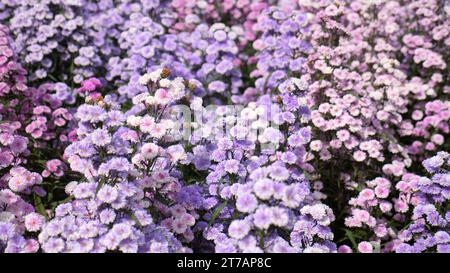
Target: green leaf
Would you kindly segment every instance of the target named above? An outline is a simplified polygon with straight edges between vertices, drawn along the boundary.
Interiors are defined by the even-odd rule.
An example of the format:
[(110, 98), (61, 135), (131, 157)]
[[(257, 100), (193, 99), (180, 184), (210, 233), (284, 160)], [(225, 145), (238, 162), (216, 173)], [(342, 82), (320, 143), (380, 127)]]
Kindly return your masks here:
[(138, 219), (133, 212), (132, 214), (131, 212), (131, 219), (133, 219), (136, 223), (138, 226), (138, 227), (142, 228), (143, 227), (139, 220)]
[(351, 242), (354, 249), (357, 249), (357, 245), (353, 232), (347, 229), (344, 229), (345, 233), (345, 234), (349, 239)]
[(57, 207), (57, 206), (61, 204), (66, 203), (73, 200), (75, 198), (72, 196), (70, 196), (62, 200), (54, 202), (51, 203), (51, 208), (53, 208), (53, 209)]
[(97, 195), (99, 191), (105, 183), (106, 179), (100, 179), (100, 180), (96, 188), (96, 195)]
[(215, 209), (211, 217), (211, 218), (208, 223), (208, 227), (211, 226), (212, 223), (217, 217), (226, 205), (227, 205), (228, 201), (224, 201), (220, 206)]
[(380, 243), (372, 243), (372, 244), (374, 248), (373, 253), (380, 253), (381, 251), (381, 247)]
[(310, 180), (313, 178), (312, 175), (305, 171), (304, 170), (304, 174), (307, 179)]
[(36, 194), (34, 194), (34, 204), (36, 209), (38, 213), (42, 215), (47, 219), (48, 219), (48, 216), (44, 206), (42, 202), (42, 201), (41, 197)]

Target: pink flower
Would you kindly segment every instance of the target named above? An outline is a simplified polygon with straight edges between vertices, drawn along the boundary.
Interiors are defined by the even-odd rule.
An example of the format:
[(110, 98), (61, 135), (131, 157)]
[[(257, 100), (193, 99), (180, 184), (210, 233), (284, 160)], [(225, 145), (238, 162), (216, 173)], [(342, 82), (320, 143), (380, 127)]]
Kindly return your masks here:
[(441, 145), (443, 144), (445, 140), (443, 136), (440, 134), (435, 134), (431, 137), (431, 141), (437, 145)]
[(351, 253), (353, 252), (351, 248), (349, 246), (345, 245), (340, 245), (342, 246), (339, 246), (337, 251), (339, 252), (337, 253)]
[(25, 216), (25, 226), (28, 231), (34, 232), (39, 231), (42, 227), (45, 221), (45, 219), (42, 215), (35, 213), (31, 213)]
[(405, 201), (401, 200), (398, 200), (396, 201), (394, 206), (396, 211), (399, 212), (400, 212), (404, 213), (408, 211), (408, 205)]
[(310, 146), (311, 150), (314, 151), (320, 151), (322, 149), (323, 145), (321, 141), (319, 140), (313, 140), (315, 141), (311, 141)]
[(392, 204), (390, 202), (384, 201), (382, 202), (380, 202), (379, 207), (382, 212), (386, 213), (391, 211), (392, 209)]
[(153, 127), (151, 128), (150, 132), (151, 136), (155, 138), (159, 138), (163, 137), (166, 133), (166, 127), (161, 123), (155, 123)]
[(337, 132), (337, 137), (338, 137), (340, 141), (344, 142), (348, 140), (350, 138), (350, 134), (347, 130), (343, 129), (338, 131)]
[(421, 120), (423, 117), (423, 112), (419, 110), (415, 110), (415, 112), (414, 110), (411, 116), (413, 120)]
[(359, 252), (364, 253), (371, 253), (373, 252), (373, 248), (372, 244), (366, 241), (364, 241), (358, 244), (358, 248)]
[(80, 92), (92, 92), (96, 90), (98, 88), (102, 86), (101, 81), (96, 78), (91, 78), (86, 80), (81, 83), (81, 87), (79, 89)]
[(390, 191), (388, 190), (390, 189), (381, 186), (377, 186), (375, 189), (375, 193), (378, 198), (384, 198), (388, 197)]
[(375, 196), (374, 191), (370, 189), (366, 189), (362, 190), (359, 194), (359, 198), (361, 198), (361, 199), (366, 201), (369, 200), (373, 199)]
[(183, 220), (182, 218), (176, 218), (172, 221), (172, 225), (171, 226), (174, 232), (180, 234), (181, 234), (185, 232), (188, 226), (187, 225)]
[(358, 150), (359, 151), (354, 152), (353, 157), (356, 161), (361, 162), (365, 160), (366, 158), (366, 153), (362, 151)]
[(326, 7), (325, 12), (326, 15), (332, 17), (338, 15), (339, 11), (337, 7), (334, 5), (328, 5), (330, 6)]
[(433, 151), (436, 147), (434, 143), (430, 142), (429, 142), (425, 145), (425, 149), (429, 151)]
[(171, 100), (172, 99), (170, 93), (165, 89), (161, 88), (157, 90), (156, 90), (155, 94), (155, 98), (158, 103), (161, 104), (166, 104), (170, 102)]
[(341, 141), (337, 139), (334, 139), (330, 141), (330, 146), (335, 149), (340, 149), (338, 148), (342, 147), (342, 141)]
[(146, 133), (150, 133), (155, 123), (153, 118), (149, 116), (146, 116), (142, 118), (140, 122), (140, 128), (142, 132)]
[(34, 253), (38, 251), (39, 249), (39, 244), (37, 240), (33, 239), (28, 239), (25, 244), (25, 245), (24, 249), (26, 253)]

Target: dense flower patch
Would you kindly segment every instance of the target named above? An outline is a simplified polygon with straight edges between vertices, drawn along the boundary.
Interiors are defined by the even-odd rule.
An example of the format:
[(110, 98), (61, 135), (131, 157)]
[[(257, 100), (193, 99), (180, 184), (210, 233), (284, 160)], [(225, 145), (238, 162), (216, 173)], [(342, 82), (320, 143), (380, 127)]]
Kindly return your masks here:
[(281, 1), (261, 0), (120, 0), (35, 0), (5, 1), (0, 5), (0, 252), (242, 252), (246, 253), (281, 252), (307, 253), (312, 252), (408, 252), (450, 252), (450, 2), (442, 0), (370, 1), (360, 0)]

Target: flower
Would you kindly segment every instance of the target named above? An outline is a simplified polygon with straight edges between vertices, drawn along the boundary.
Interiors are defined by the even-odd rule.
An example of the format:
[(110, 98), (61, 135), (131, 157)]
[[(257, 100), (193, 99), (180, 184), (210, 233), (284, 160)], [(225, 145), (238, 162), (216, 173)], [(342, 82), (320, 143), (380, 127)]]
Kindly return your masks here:
[(43, 216), (36, 213), (31, 213), (25, 216), (25, 226), (28, 231), (34, 232), (39, 231), (42, 227), (45, 221), (45, 219)]
[(364, 253), (372, 253), (373, 251), (373, 247), (371, 243), (369, 242), (361, 242), (358, 244), (358, 248), (359, 252)]

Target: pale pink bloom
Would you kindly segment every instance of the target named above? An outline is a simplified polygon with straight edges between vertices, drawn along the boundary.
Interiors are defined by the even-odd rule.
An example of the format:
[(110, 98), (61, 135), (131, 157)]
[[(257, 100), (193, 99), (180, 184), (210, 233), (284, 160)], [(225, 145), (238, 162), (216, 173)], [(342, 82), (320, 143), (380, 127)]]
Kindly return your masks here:
[(380, 202), (379, 206), (381, 211), (385, 213), (386, 213), (392, 210), (392, 204), (390, 202), (384, 201), (382, 202)]
[(45, 221), (45, 219), (42, 215), (35, 213), (31, 213), (25, 216), (25, 226), (28, 231), (34, 232), (39, 231), (42, 227)]
[(315, 141), (311, 141), (310, 146), (311, 150), (314, 151), (320, 151), (323, 147), (323, 145), (321, 141), (319, 140), (313, 140)]
[(338, 133), (336, 134), (340, 141), (347, 141), (350, 137), (350, 132), (349, 134), (348, 130), (343, 129), (336, 132)]
[(172, 99), (170, 93), (165, 89), (161, 88), (157, 90), (156, 89), (155, 96), (156, 102), (160, 104), (166, 104), (170, 102), (171, 100)]
[(397, 200), (394, 205), (394, 207), (397, 212), (401, 212), (404, 213), (408, 211), (408, 205), (405, 201), (401, 200)]
[(330, 108), (330, 104), (328, 103), (323, 103), (319, 105), (318, 110), (320, 113), (324, 113), (324, 114), (328, 112)]
[(424, 114), (423, 113), (423, 112), (419, 110), (414, 110), (416, 111), (413, 111), (411, 116), (413, 120), (420, 120), (422, 119)]
[(441, 145), (444, 143), (444, 139), (445, 140), (443, 135), (439, 134), (435, 134), (431, 137), (431, 141), (437, 145)]
[(172, 222), (172, 228), (175, 233), (181, 234), (185, 232), (187, 228), (187, 224), (184, 222), (182, 218), (175, 218)]
[(374, 191), (370, 189), (366, 189), (362, 190), (359, 194), (359, 198), (366, 201), (366, 200), (370, 200), (374, 198), (375, 196)]
[(324, 160), (325, 161), (331, 159), (332, 155), (331, 154), (327, 149), (324, 149), (320, 151), (320, 159)]
[(339, 252), (337, 253), (351, 253), (353, 252), (351, 248), (349, 246), (345, 245), (340, 245), (342, 246), (339, 246), (337, 251)]
[(37, 240), (33, 239), (28, 239), (25, 244), (24, 249), (26, 253), (34, 253), (38, 251), (39, 249), (39, 244)]
[(159, 123), (153, 126), (150, 132), (151, 135), (155, 138), (159, 138), (163, 137), (166, 133), (166, 129), (164, 125), (165, 124)]
[(371, 244), (368, 242), (364, 241), (358, 244), (358, 248), (359, 252), (364, 253), (371, 253), (373, 252), (373, 248), (372, 244)]
[(145, 133), (150, 133), (155, 123), (153, 118), (149, 116), (146, 116), (142, 118), (140, 122), (140, 130)]
[(340, 149), (338, 148), (342, 147), (342, 141), (341, 141), (337, 139), (334, 139), (330, 141), (330, 146), (335, 149)]
[(195, 223), (195, 218), (190, 214), (186, 213), (181, 216), (181, 220), (189, 226), (193, 226)]
[(435, 149), (436, 147), (434, 143), (430, 142), (429, 142), (425, 145), (425, 149), (429, 151), (431, 151)]
[(365, 160), (366, 158), (366, 153), (363, 152), (363, 151), (357, 150), (359, 151), (354, 152), (353, 157), (356, 161), (361, 162)]
[(382, 120), (380, 121), (384, 121), (388, 119), (389, 115), (386, 111), (382, 110), (380, 111), (378, 111), (376, 115), (377, 119)]
[(388, 197), (390, 191), (388, 190), (390, 189), (381, 186), (377, 186), (375, 189), (375, 193), (378, 198), (384, 198)]
[(142, 153), (145, 159), (152, 159), (156, 157), (158, 155), (159, 151), (159, 146), (153, 143), (145, 143), (141, 148)]

